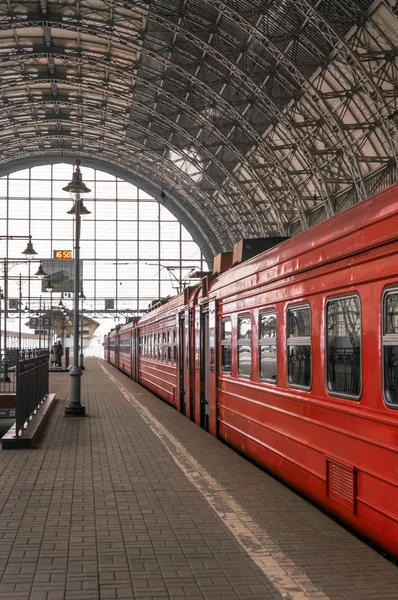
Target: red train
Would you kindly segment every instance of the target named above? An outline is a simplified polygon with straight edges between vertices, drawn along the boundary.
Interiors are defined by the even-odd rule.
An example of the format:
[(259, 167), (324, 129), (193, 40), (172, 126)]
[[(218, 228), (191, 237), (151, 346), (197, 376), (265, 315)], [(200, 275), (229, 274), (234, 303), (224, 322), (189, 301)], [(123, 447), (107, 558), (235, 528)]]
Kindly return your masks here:
[[(394, 186), (324, 223), (222, 272), (203, 278), (200, 284), (156, 307), (141, 318), (110, 333), (105, 339), (105, 358), (133, 379), (152, 391), (198, 424), (272, 472), (398, 559), (398, 186)], [(216, 261), (221, 270), (229, 255), (220, 255)]]

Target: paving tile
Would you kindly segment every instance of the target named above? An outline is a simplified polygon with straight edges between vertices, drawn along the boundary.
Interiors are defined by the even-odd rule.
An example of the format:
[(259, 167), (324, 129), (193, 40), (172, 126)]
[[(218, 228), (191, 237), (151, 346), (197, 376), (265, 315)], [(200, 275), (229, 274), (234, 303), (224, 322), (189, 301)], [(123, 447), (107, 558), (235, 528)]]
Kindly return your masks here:
[[(292, 589), (305, 589), (309, 600), (397, 600), (398, 574), (396, 567), (304, 500), (225, 446), (111, 367), (105, 367), (114, 380), (101, 368), (102, 361), (87, 359), (82, 385), (82, 398), (88, 409), (88, 418), (65, 419), (62, 412), (70, 390), (67, 374), (51, 374), (51, 389), (59, 399), (38, 448), (32, 451), (0, 452), (0, 600), (104, 600), (108, 599), (271, 600), (280, 600), (286, 592), (281, 586), (287, 574)], [(156, 435), (136, 405), (129, 403), (115, 384), (115, 380), (144, 404), (146, 409), (185, 450), (185, 456), (197, 463), (217, 483), (211, 492), (217, 499), (217, 513), (198, 488), (173, 459), (173, 447)], [(225, 516), (238, 526), (243, 523), (257, 533), (263, 568), (254, 553), (247, 553), (227, 523)], [(225, 493), (240, 508), (235, 512), (223, 504)]]

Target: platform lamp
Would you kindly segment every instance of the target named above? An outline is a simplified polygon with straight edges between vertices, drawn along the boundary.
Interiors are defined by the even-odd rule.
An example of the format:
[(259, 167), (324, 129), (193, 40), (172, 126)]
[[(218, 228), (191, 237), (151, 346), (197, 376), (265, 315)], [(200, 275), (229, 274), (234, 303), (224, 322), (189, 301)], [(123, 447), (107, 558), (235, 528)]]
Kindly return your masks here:
[(65, 408), (65, 416), (85, 416), (86, 412), (85, 406), (81, 402), (81, 379), (82, 371), (78, 363), (79, 341), (79, 295), (80, 273), (80, 239), (81, 215), (91, 214), (82, 203), (83, 195), (92, 191), (84, 184), (80, 170), (81, 160), (76, 160), (73, 176), (71, 182), (62, 189), (69, 193), (74, 203), (72, 209), (67, 213), (74, 215), (75, 219), (74, 254), (74, 305), (73, 328), (73, 364), (69, 372), (71, 378), (70, 383), (70, 402)]

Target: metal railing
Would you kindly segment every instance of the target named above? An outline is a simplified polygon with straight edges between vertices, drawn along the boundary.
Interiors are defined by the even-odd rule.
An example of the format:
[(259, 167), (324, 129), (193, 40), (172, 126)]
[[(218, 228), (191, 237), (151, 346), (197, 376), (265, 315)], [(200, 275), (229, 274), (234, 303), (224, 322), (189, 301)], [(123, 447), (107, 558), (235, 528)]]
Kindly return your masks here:
[(19, 359), (16, 364), (16, 436), (20, 435), (29, 423), (34, 413), (38, 410), (49, 390), (49, 354), (48, 350), (43, 350), (34, 349), (19, 352)]

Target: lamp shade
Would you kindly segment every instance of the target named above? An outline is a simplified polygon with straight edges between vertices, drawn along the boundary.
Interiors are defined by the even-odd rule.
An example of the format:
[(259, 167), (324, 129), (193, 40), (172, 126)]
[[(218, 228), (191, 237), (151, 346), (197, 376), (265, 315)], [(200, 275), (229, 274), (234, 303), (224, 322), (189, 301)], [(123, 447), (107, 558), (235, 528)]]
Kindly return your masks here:
[[(84, 205), (82, 200), (80, 200), (79, 210), (79, 214), (83, 220), (87, 215), (91, 214), (91, 210), (90, 212)], [(75, 202), (72, 207), (67, 213), (68, 214), (75, 216), (76, 214), (76, 202)]]
[(25, 258), (29, 260), (33, 258), (37, 253), (34, 249), (31, 240), (29, 240), (26, 248), (26, 249), (21, 253), (25, 255)]
[(63, 190), (69, 193), (71, 197), (74, 201), (78, 201), (82, 198), (85, 193), (92, 192), (84, 183), (82, 179), (82, 175), (80, 171), (80, 167), (81, 161), (77, 159), (75, 163), (75, 168), (72, 179), (67, 186), (64, 187)]
[(48, 277), (48, 281), (46, 286), (46, 290), (47, 292), (51, 292), (55, 289), (54, 288), (51, 281), (51, 277)]
[(41, 280), (48, 275), (44, 272), (43, 267), (41, 261), (38, 268), (38, 269), (34, 276)]

